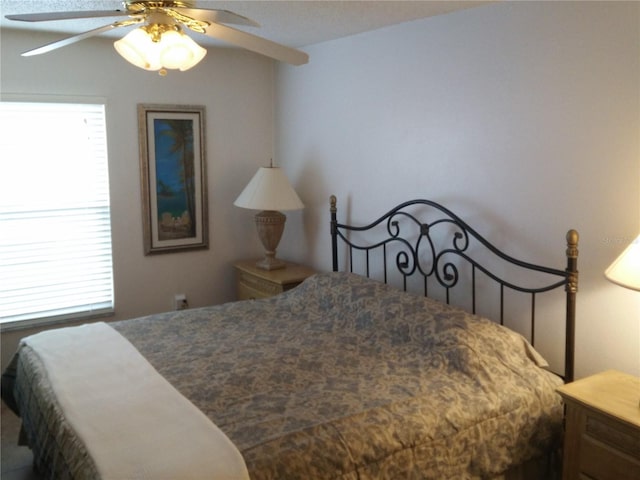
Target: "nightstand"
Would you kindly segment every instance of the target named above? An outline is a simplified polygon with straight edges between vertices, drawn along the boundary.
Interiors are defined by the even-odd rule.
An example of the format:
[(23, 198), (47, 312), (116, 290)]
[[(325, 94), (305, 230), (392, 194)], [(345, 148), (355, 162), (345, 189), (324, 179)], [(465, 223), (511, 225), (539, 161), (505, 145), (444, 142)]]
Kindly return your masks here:
[(566, 406), (564, 451), (563, 458), (563, 480), (576, 479), (611, 480), (640, 480), (640, 378), (615, 371), (608, 371), (559, 387), (558, 391), (563, 398)]
[(236, 278), (237, 294), (238, 300), (266, 298), (282, 293), (295, 287), (307, 278), (317, 272), (310, 268), (292, 263), (286, 261), (286, 268), (274, 270), (267, 270), (261, 269), (255, 266), (257, 260), (241, 261), (234, 264), (237, 273)]

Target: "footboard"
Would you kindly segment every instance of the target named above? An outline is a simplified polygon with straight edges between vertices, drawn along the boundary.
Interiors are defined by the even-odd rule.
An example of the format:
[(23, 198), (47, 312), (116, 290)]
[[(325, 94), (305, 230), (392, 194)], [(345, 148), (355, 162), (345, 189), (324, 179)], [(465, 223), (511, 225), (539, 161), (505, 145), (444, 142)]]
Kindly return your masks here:
[[(496, 247), (454, 213), (436, 202), (422, 199), (405, 202), (393, 208), (372, 223), (360, 226), (343, 224), (337, 221), (337, 198), (332, 195), (330, 201), (333, 271), (340, 270), (339, 240), (345, 245), (344, 258), (349, 271), (388, 282), (392, 275), (400, 275), (402, 286), (406, 291), (409, 278), (419, 277), (425, 296), (430, 296), (430, 288), (437, 286), (444, 290), (444, 300), (450, 304), (452, 289), (463, 284), (470, 293), (470, 311), (476, 313), (479, 296), (479, 276), (483, 285), (491, 281), (498, 287), (499, 305), (498, 319), (502, 325), (505, 319), (505, 291), (512, 290), (529, 296), (530, 310), (529, 340), (535, 347), (537, 295), (565, 287), (566, 300), (564, 373), (559, 373), (567, 383), (574, 379), (575, 308), (578, 279), (577, 261), (578, 253), (578, 232), (570, 229), (566, 236), (566, 269), (559, 269), (528, 263), (508, 255)], [(511, 266), (519, 270), (515, 280), (508, 278), (506, 272)], [(528, 277), (534, 274), (536, 278), (533, 287)], [(362, 254), (358, 262), (354, 257), (355, 251)]]

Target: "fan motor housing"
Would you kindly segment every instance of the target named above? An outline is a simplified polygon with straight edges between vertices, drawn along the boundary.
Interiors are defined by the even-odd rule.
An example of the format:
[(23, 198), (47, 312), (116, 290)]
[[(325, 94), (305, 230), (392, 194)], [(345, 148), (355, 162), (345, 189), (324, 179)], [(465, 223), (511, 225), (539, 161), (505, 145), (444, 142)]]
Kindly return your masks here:
[(127, 11), (133, 14), (140, 14), (157, 9), (172, 8), (192, 8), (196, 2), (185, 0), (152, 1), (126, 0), (125, 4)]

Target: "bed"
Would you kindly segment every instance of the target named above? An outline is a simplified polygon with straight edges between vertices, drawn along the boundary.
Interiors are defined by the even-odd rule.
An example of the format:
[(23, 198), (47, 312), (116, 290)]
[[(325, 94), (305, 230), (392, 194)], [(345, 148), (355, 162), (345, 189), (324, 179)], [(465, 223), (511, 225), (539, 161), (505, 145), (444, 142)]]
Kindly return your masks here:
[[(206, 474), (207, 478), (295, 479), (381, 479), (552, 478), (558, 471), (555, 461), (561, 444), (563, 407), (554, 388), (573, 377), (573, 325), (577, 284), (577, 232), (569, 231), (566, 269), (543, 267), (516, 260), (500, 252), (453, 213), (433, 202), (422, 200), (403, 203), (367, 226), (354, 226), (337, 222), (337, 201), (331, 198), (332, 271), (315, 275), (296, 288), (275, 297), (154, 315), (131, 320), (59, 330), (23, 342), (3, 377), (2, 397), (23, 418), (23, 440), (34, 450), (34, 465), (44, 478), (116, 478), (122, 463), (131, 462), (130, 478), (205, 478), (195, 465), (211, 456), (214, 469), (239, 451), (241, 464), (236, 473)], [(563, 288), (566, 302), (561, 322), (567, 326), (564, 369), (556, 375), (525, 336), (495, 321), (447, 304), (457, 286), (480, 286), (487, 278), (498, 282), (503, 304), (506, 289), (527, 295), (534, 313), (543, 293)], [(552, 278), (547, 284), (528, 287), (512, 284), (473, 259), (475, 240), (500, 260)], [(123, 417), (127, 433), (109, 432), (119, 449), (114, 460), (96, 452), (87, 437), (114, 428)], [(167, 423), (174, 426), (169, 435), (185, 453), (178, 473), (163, 464), (177, 446), (155, 445)], [(152, 375), (157, 372), (159, 389), (141, 401), (142, 408), (128, 412), (136, 385)], [(103, 419), (100, 429), (76, 420), (66, 405), (80, 400)], [(443, 301), (406, 291), (417, 274), (426, 291), (433, 280), (446, 291)], [(90, 378), (73, 379), (80, 389), (77, 395), (57, 385), (57, 378), (79, 365)], [(224, 455), (199, 451), (209, 443), (192, 430), (211, 436), (222, 434)], [(442, 251), (435, 248), (441, 228), (453, 236)], [(106, 384), (101, 394), (83, 393), (95, 378)], [(56, 357), (62, 349), (68, 357), (61, 365), (50, 369), (49, 351)], [(439, 219), (419, 220), (426, 208), (444, 216)], [(365, 243), (356, 234), (383, 228)], [(139, 369), (131, 359), (121, 360), (130, 345), (132, 359), (141, 358)], [(468, 278), (459, 262), (470, 262), (472, 274)], [(142, 432), (135, 422), (161, 431)], [(117, 393), (113, 385), (120, 383), (131, 386)], [(481, 303), (473, 291), (472, 310)], [(399, 275), (401, 288), (389, 284)], [(406, 222), (414, 232), (404, 236)], [(193, 418), (205, 424), (192, 427)], [(379, 250), (383, 260), (373, 260)]]

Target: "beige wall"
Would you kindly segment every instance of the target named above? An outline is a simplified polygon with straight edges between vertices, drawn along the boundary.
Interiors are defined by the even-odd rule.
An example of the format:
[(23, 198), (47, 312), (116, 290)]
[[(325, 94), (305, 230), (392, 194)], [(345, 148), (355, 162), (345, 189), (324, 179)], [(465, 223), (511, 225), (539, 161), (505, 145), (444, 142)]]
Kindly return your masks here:
[[(38, 58), (22, 59), (16, 53), (55, 38), (2, 31), (1, 93), (45, 94), (98, 96), (107, 100), (117, 320), (171, 309), (172, 294), (186, 292), (193, 306), (229, 301), (233, 295), (231, 261), (260, 251), (251, 220), (252, 213), (232, 208), (232, 202), (259, 165), (272, 155), (274, 130), (276, 154), (306, 206), (304, 211), (288, 213), (287, 229), (278, 251), (283, 257), (330, 269), (327, 197), (334, 192), (353, 220), (372, 218), (394, 204), (415, 197), (428, 197), (445, 203), (510, 252), (534, 262), (563, 266), (564, 234), (570, 226), (581, 232), (576, 368), (578, 377), (611, 367), (640, 375), (640, 296), (607, 282), (601, 273), (640, 229), (640, 4), (633, 2), (505, 2), (427, 19), (305, 48), (312, 60), (304, 67), (277, 66), (275, 128), (273, 124), (272, 63), (258, 56), (233, 50), (211, 50), (203, 64), (188, 72), (162, 78), (127, 65), (113, 51), (110, 42), (95, 38)], [(135, 104), (136, 103), (205, 104), (207, 108), (210, 231), (211, 247), (208, 251), (148, 257), (143, 256)], [(2, 334), (3, 362), (12, 353), (18, 334)]]
[[(344, 219), (370, 221), (398, 202), (414, 198), (429, 198), (446, 204), (515, 256), (564, 268), (564, 235), (569, 227), (581, 232), (579, 269), (581, 273), (577, 320), (576, 374), (581, 377), (610, 367), (640, 375), (640, 294), (615, 286), (604, 279), (603, 270), (640, 231), (640, 4), (636, 2), (504, 2), (422, 20), (309, 47), (311, 61), (307, 69), (279, 68), (276, 149), (307, 207), (300, 222), (289, 224), (289, 234), (280, 247), (318, 267), (328, 266), (329, 253), (328, 196), (337, 194)], [(562, 328), (551, 325), (551, 329), (562, 346)], [(544, 350), (545, 356), (562, 359), (561, 352)]]
[[(91, 39), (42, 56), (22, 58), (20, 52), (60, 37), (3, 30), (1, 34), (1, 95), (18, 94), (33, 98), (44, 96), (96, 97), (106, 102), (109, 160), (116, 314), (112, 319), (124, 319), (172, 309), (174, 293), (185, 293), (192, 307), (229, 301), (234, 297), (232, 261), (260, 252), (252, 220), (253, 212), (234, 207), (232, 203), (260, 165), (266, 165), (273, 154), (273, 63), (264, 57), (233, 49), (211, 49), (201, 64), (186, 73), (174, 72), (164, 77), (132, 67), (118, 56), (108, 39)], [(210, 246), (208, 250), (147, 256), (143, 254), (136, 104), (139, 103), (202, 105), (206, 106), (206, 138), (208, 178)], [(2, 333), (2, 365), (6, 364), (20, 337), (31, 331)]]

